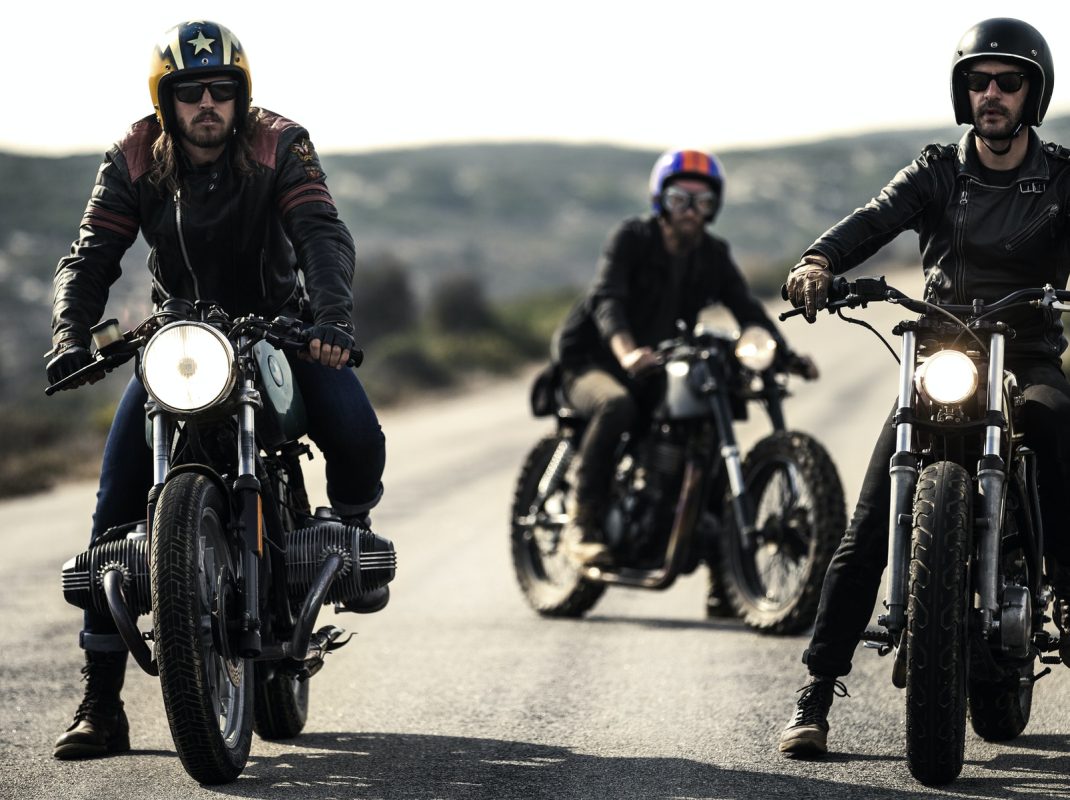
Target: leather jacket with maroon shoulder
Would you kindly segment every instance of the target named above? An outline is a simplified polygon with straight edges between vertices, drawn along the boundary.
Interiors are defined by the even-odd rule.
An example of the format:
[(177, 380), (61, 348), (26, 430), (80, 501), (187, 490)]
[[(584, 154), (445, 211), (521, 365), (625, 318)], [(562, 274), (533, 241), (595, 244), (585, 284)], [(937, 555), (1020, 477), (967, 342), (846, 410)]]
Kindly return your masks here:
[[(835, 274), (842, 274), (859, 264), (906, 229), (918, 231), (928, 298), (944, 304), (967, 304), (976, 299), (992, 302), (1018, 289), (1049, 285), (1064, 289), (1070, 273), (1070, 151), (1056, 145), (1042, 143), (1033, 129), (1028, 129), (1028, 152), (1016, 174), (1003, 181), (980, 164), (972, 131), (965, 134), (957, 145), (928, 145), (919, 158), (899, 172), (878, 196), (831, 228), (805, 252), (823, 254)], [(1031, 356), (1055, 357), (1067, 347), (1058, 315), (1049, 309), (1024, 309), (1005, 319), (1015, 328), (1016, 336), (1008, 342), (1008, 350)]]
[(170, 297), (216, 302), (233, 316), (254, 313), (269, 317), (284, 312), (318, 324), (351, 321), (353, 305), (354, 242), (337, 212), (316, 153), (303, 127), (272, 112), (260, 111), (252, 137), (252, 169), (238, 170), (230, 156), (233, 143), (212, 166), (194, 166), (180, 154), (179, 191), (173, 195), (149, 182), (153, 143), (161, 132), (155, 117), (142, 118), (106, 154), (70, 254), (59, 261), (55, 275), (52, 324), (54, 345), (88, 344), (90, 327), (103, 315), (110, 287), (120, 275), (120, 260), (140, 232), (151, 249), (147, 264), (152, 274), (152, 301), (158, 305)]

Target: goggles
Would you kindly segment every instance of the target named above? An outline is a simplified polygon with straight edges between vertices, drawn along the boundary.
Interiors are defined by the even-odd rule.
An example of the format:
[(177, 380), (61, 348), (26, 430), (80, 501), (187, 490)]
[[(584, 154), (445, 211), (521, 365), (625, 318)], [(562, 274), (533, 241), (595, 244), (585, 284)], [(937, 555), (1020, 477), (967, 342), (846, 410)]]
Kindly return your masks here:
[(671, 186), (663, 192), (661, 199), (662, 206), (671, 213), (682, 213), (693, 207), (703, 217), (711, 215), (715, 212), (717, 204), (717, 197), (713, 191), (705, 191), (697, 193), (690, 193), (678, 187)]

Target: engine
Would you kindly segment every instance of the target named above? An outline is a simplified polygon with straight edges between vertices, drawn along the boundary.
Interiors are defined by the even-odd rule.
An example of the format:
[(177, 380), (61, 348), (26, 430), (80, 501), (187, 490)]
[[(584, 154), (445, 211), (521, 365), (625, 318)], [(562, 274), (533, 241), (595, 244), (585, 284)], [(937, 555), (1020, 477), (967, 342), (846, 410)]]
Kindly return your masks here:
[(65, 600), (76, 607), (94, 610), (105, 614), (109, 613), (103, 586), (105, 573), (117, 569), (123, 576), (123, 591), (127, 605), (132, 614), (141, 615), (151, 611), (148, 547), (148, 541), (145, 535), (144, 523), (140, 523), (139, 527), (126, 534), (126, 538), (103, 541), (66, 562), (62, 570), (62, 587)]
[(302, 602), (326, 558), (332, 554), (340, 555), (344, 565), (329, 589), (325, 601), (340, 603), (386, 585), (394, 578), (396, 570), (396, 555), (392, 542), (363, 527), (347, 525), (334, 521), (324, 521), (292, 532), (288, 538), (286, 558), (288, 587), (291, 600), (298, 605)]

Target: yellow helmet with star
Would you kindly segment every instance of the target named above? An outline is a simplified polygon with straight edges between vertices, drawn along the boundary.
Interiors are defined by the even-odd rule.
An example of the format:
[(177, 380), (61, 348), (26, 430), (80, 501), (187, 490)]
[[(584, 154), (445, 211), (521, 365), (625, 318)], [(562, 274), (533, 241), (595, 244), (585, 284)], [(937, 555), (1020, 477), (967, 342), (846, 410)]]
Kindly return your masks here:
[(173, 120), (173, 104), (169, 86), (176, 81), (196, 77), (195, 73), (225, 74), (238, 80), (239, 92), (236, 101), (236, 123), (240, 125), (244, 120), (250, 104), (252, 82), (247, 57), (237, 37), (227, 28), (216, 22), (200, 20), (180, 23), (167, 31), (153, 49), (149, 74), (149, 91), (157, 118), (164, 129), (169, 131)]

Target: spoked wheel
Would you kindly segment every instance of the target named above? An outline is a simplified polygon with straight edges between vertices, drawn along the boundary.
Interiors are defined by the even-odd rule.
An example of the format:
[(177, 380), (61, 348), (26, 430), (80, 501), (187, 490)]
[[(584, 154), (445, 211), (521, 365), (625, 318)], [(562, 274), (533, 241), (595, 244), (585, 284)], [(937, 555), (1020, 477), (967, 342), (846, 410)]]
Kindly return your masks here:
[(732, 507), (730, 492), (724, 500), (725, 531), (719, 542), (721, 578), (725, 594), (744, 623), (764, 633), (789, 634), (803, 630), (813, 623), (826, 569), (845, 528), (845, 507), (842, 487), (835, 466), (823, 447), (808, 435), (795, 432), (777, 432), (759, 441), (748, 455), (743, 465), (746, 498), (755, 512), (753, 534), (740, 531)]
[(226, 534), (224, 497), (214, 483), (202, 474), (184, 473), (169, 480), (160, 494), (153, 523), (151, 586), (158, 665), (165, 709), (177, 752), (187, 772), (200, 783), (215, 784), (233, 781), (242, 771), (249, 755), (253, 717), (253, 664), (235, 653), (231, 645), (231, 629), (240, 612), (237, 590), (237, 560)]
[(967, 564), (971, 547), (972, 485), (970, 474), (958, 464), (944, 461), (927, 466), (919, 476), (914, 501), (906, 638), (906, 752), (909, 769), (916, 779), (927, 785), (942, 785), (954, 780), (962, 769), (964, 756), (970, 595)]
[(254, 723), (254, 730), (261, 738), (269, 740), (293, 738), (301, 733), (307, 720), (310, 685), (310, 679), (300, 680), (289, 674), (276, 670), (271, 670), (269, 665), (260, 662), (256, 663), (256, 677)]
[(567, 517), (565, 503), (567, 487), (560, 479), (539, 503), (540, 485), (544, 488), (569, 443), (556, 436), (548, 436), (539, 441), (530, 453), (521, 471), (514, 497), (511, 520), (511, 539), (513, 563), (519, 585), (531, 607), (541, 615), (553, 617), (580, 617), (594, 605), (606, 588), (583, 578), (566, 556), (559, 539)]

